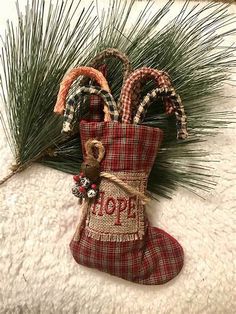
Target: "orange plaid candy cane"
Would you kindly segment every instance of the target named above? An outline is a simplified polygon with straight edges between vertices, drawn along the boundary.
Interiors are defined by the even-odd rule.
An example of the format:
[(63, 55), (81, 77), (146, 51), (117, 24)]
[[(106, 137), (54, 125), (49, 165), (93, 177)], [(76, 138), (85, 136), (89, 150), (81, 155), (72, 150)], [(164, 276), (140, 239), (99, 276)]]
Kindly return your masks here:
[[(79, 67), (71, 70), (69, 72), (64, 78), (61, 82), (56, 104), (54, 108), (54, 112), (58, 114), (62, 115), (64, 111), (66, 102), (66, 98), (69, 90), (72, 84), (80, 75), (87, 76), (92, 79), (96, 81), (101, 87), (101, 88), (110, 93), (110, 89), (107, 81), (101, 72), (91, 67)], [(104, 104), (104, 109), (103, 109), (105, 114), (104, 119), (104, 121), (111, 121), (111, 116), (110, 118), (109, 110), (106, 104)]]

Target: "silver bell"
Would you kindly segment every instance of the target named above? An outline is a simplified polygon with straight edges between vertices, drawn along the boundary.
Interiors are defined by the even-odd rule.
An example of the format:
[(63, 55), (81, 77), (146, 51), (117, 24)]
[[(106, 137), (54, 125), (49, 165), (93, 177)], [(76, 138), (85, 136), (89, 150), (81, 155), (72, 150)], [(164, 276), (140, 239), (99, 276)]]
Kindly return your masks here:
[(87, 193), (88, 198), (93, 198), (97, 195), (97, 191), (93, 189), (89, 189)]
[(90, 180), (88, 178), (84, 177), (80, 179), (80, 185), (84, 187), (84, 188), (88, 188), (90, 184)]

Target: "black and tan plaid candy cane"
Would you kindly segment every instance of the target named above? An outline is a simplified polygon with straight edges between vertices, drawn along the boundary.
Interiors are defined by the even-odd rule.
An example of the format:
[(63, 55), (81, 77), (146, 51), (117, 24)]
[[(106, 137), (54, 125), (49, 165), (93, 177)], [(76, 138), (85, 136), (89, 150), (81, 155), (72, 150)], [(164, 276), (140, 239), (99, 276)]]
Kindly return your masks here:
[(102, 99), (107, 106), (108, 108), (110, 117), (112, 121), (117, 121), (118, 123), (119, 115), (116, 104), (112, 95), (106, 91), (98, 87), (94, 86), (83, 86), (78, 89), (76, 94), (70, 97), (68, 101), (66, 106), (66, 110), (64, 116), (63, 128), (62, 132), (67, 132), (72, 130), (72, 120), (73, 122), (76, 106), (79, 106), (81, 102), (78, 102), (78, 100), (82, 95), (82, 97), (86, 95), (96, 95), (102, 98)]
[[(161, 88), (170, 87), (171, 83), (168, 74), (163, 71), (160, 71), (152, 68), (144, 67), (133, 71), (126, 81), (122, 89), (121, 94), (121, 119), (123, 123), (130, 123), (133, 119), (133, 111), (137, 111), (137, 99), (140, 99), (140, 94), (141, 90), (140, 81), (143, 85), (148, 81), (152, 80), (156, 83), (157, 87)], [(164, 101), (167, 113), (171, 113), (170, 110), (170, 104), (168, 99)]]
[(152, 101), (158, 98), (163, 97), (169, 99), (172, 107), (174, 111), (176, 118), (177, 135), (177, 139), (186, 139), (188, 135), (187, 128), (187, 124), (186, 120), (187, 120), (182, 102), (180, 96), (175, 92), (174, 88), (170, 87), (165, 87), (167, 88), (158, 88), (154, 89), (149, 93), (145, 96), (142, 102), (139, 106), (136, 114), (133, 120), (133, 124), (138, 124), (142, 123), (148, 108)]
[[(89, 60), (88, 66), (93, 68), (98, 69), (100, 65), (104, 63), (106, 59), (110, 58), (114, 58), (122, 62), (123, 66), (123, 79), (122, 88), (132, 69), (131, 64), (129, 58), (122, 52), (117, 49), (113, 48), (108, 48), (104, 50), (103, 50), (90, 61)], [(80, 86), (89, 85), (89, 78), (87, 77), (82, 78), (82, 79), (79, 84)], [(119, 99), (117, 103), (117, 106), (119, 110), (120, 99)]]

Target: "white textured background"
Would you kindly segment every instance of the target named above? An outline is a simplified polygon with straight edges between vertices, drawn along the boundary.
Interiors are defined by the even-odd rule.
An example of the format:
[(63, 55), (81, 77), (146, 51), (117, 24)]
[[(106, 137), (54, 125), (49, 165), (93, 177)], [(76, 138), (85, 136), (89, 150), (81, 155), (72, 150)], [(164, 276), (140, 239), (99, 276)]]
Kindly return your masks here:
[[(103, 273), (77, 265), (71, 256), (68, 245), (75, 229), (79, 210), (76, 204), (76, 199), (71, 196), (70, 189), (72, 182), (71, 176), (36, 164), (16, 177), (0, 188), (0, 313), (105, 313), (187, 313), (236, 313), (235, 290), (235, 257), (232, 252), (235, 248), (235, 234), (233, 213), (236, 206), (236, 139), (236, 127), (225, 130), (221, 135), (209, 140), (207, 144), (209, 150), (220, 155), (221, 162), (217, 163), (215, 173), (220, 176), (218, 184), (213, 193), (202, 195), (207, 199), (203, 200), (180, 189), (171, 200), (163, 200), (159, 203), (152, 203), (148, 209), (153, 224), (162, 228), (178, 239), (185, 251), (185, 266), (179, 276), (164, 286), (144, 286), (130, 283)], [(8, 168), (13, 161), (1, 127), (0, 129), (0, 178), (8, 173)], [(14, 17), (14, 1), (0, 2), (0, 31), (4, 31), (6, 19)], [(221, 109), (230, 110), (233, 106), (236, 111), (235, 99), (231, 99), (228, 103), (221, 105)], [(224, 90), (229, 95), (236, 95), (236, 88), (228, 85)], [(175, 14), (180, 6), (180, 2), (177, 2), (171, 12)], [(236, 7), (232, 6), (230, 10), (236, 12)], [(139, 7), (144, 4), (138, 2)]]

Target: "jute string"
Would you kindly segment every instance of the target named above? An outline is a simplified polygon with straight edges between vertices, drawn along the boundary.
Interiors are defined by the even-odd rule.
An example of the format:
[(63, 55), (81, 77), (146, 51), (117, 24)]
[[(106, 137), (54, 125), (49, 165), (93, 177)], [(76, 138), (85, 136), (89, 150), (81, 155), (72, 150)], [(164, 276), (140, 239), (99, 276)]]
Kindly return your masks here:
[[(143, 204), (146, 204), (150, 199), (143, 193), (139, 191), (114, 175), (106, 172), (101, 172), (99, 176), (107, 179), (117, 184), (118, 185), (122, 188), (129, 194), (137, 195), (141, 200)], [(88, 158), (95, 158), (94, 155), (93, 148), (96, 148), (98, 152), (98, 157), (96, 158), (99, 163), (101, 162), (105, 154), (105, 149), (102, 143), (99, 141), (95, 139), (89, 139), (85, 144), (85, 148), (86, 154)]]
[(139, 197), (141, 200), (143, 205), (145, 205), (150, 199), (143, 193), (139, 191), (114, 175), (106, 172), (102, 172), (101, 171), (100, 176), (109, 180), (115, 183), (121, 187), (129, 194), (135, 195)]
[[(125, 190), (128, 194), (136, 195), (140, 198), (143, 205), (147, 203), (150, 199), (143, 193), (139, 191), (114, 175), (106, 172), (100, 172), (100, 177), (107, 179), (115, 183)], [(85, 143), (85, 147), (86, 157), (91, 159), (92, 158), (96, 159), (99, 163), (101, 162), (104, 157), (105, 153), (105, 149), (102, 143), (99, 141), (95, 139), (90, 139)], [(91, 200), (87, 200), (83, 202), (82, 206), (82, 210), (80, 222), (78, 224), (76, 231), (74, 235), (74, 241), (79, 241), (81, 234), (82, 231), (86, 223), (86, 219), (88, 212), (90, 201)], [(98, 154), (97, 158), (95, 158), (94, 153), (94, 148), (97, 149), (97, 154)]]

